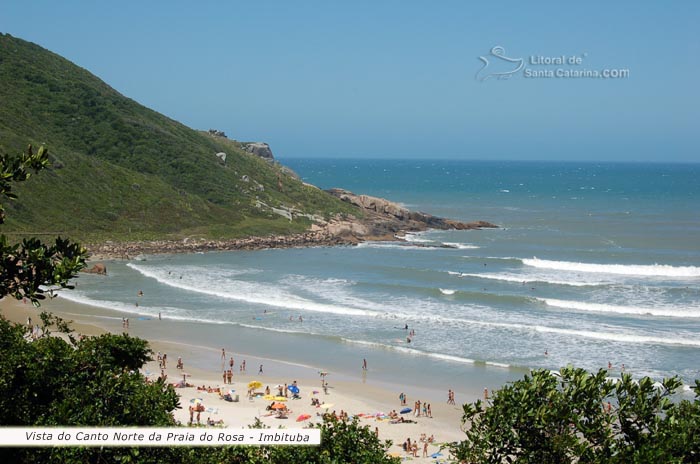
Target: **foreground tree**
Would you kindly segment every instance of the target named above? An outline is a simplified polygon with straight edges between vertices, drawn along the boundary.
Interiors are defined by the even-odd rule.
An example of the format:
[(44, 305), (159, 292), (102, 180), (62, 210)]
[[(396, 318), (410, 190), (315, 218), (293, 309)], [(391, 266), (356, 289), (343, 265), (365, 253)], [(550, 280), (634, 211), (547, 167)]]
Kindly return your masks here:
[[(68, 283), (85, 265), (86, 250), (79, 245), (58, 237), (52, 245), (47, 245), (35, 238), (26, 238), (20, 243), (12, 244), (5, 235), (0, 235), (0, 298), (9, 295), (18, 299), (29, 298), (36, 306), (45, 296), (42, 286), (52, 286), (71, 287)], [(4, 224), (5, 214), (2, 202), (4, 198), (15, 200), (16, 196), (12, 191), (13, 183), (26, 181), (31, 175), (32, 171), (36, 173), (46, 168), (49, 162), (48, 151), (41, 147), (36, 154), (30, 145), (25, 153), (18, 156), (0, 155), (0, 224)]]
[(495, 392), (488, 406), (481, 401), (463, 406), (463, 422), (467, 439), (450, 446), (452, 453), (463, 462), (484, 463), (518, 462), (531, 463), (567, 463), (576, 462), (599, 463), (683, 463), (698, 462), (700, 457), (700, 382), (696, 381), (694, 402), (672, 398), (682, 382), (676, 377), (657, 383), (646, 377), (637, 382), (628, 374), (623, 374), (617, 382), (609, 378), (605, 369), (593, 374), (584, 370), (569, 367), (561, 370), (558, 376), (546, 370), (538, 370)]

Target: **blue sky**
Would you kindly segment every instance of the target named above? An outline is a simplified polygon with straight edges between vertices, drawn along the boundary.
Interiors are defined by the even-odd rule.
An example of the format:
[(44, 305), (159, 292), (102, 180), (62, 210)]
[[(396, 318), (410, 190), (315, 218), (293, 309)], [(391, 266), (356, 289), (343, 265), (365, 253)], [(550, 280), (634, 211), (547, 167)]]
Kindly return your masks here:
[[(195, 129), (223, 129), (232, 139), (268, 141), (278, 157), (343, 157), (667, 161), (700, 161), (700, 93), (697, 86), (700, 67), (700, 2), (526, 2), (406, 1), (210, 2), (162, 1), (130, 2), (24, 1), (4, 0), (0, 12), (0, 31), (40, 44), (94, 73), (123, 94)], [(523, 67), (509, 78), (476, 80), (485, 56), (490, 65), (479, 77), (504, 69), (501, 59), (488, 54), (494, 46), (502, 46), (508, 58), (523, 60)], [(523, 77), (526, 70), (542, 72), (629, 70), (625, 78)], [(581, 57), (581, 64), (531, 65), (530, 57)]]

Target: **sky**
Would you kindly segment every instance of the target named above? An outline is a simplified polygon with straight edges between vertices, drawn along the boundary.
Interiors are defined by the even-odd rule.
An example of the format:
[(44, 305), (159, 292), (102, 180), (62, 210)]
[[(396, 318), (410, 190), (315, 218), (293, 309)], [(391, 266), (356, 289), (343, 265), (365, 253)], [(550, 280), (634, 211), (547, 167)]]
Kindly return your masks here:
[(700, 68), (700, 2), (692, 0), (671, 2), (590, 2), (338, 1), (62, 1), (3, 0), (0, 10), (0, 31), (38, 44), (89, 70), (121, 93), (195, 129), (219, 129), (235, 140), (268, 142), (277, 157), (436, 158), (495, 160), (578, 160), (700, 162), (700, 94), (697, 85)]

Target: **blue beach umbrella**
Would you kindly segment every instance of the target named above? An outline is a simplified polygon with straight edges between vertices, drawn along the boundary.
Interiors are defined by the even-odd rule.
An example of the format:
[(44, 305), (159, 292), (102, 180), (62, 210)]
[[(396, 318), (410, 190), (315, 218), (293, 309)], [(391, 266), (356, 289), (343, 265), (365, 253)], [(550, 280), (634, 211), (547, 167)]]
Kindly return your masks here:
[(400, 411), (400, 414), (404, 414), (409, 413), (413, 410), (412, 409), (408, 407), (405, 408)]
[(298, 387), (294, 385), (291, 385), (287, 387), (288, 390), (294, 394), (298, 394), (300, 390), (299, 389)]

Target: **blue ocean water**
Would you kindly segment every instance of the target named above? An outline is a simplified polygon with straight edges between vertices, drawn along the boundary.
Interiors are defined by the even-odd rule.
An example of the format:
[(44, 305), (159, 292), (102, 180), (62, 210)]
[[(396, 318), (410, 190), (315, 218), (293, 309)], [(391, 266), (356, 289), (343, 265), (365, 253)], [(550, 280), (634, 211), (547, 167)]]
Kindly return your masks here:
[[(612, 364), (614, 373), (624, 368), (636, 376), (649, 375), (656, 378), (679, 374), (687, 384), (700, 375), (700, 164), (599, 164), (585, 163), (288, 159), (284, 161), (306, 181), (324, 188), (337, 187), (390, 199), (413, 209), (462, 220), (487, 220), (502, 228), (478, 231), (429, 231), (407, 236), (408, 243), (370, 243), (352, 247), (300, 249), (148, 257), (145, 261), (111, 264), (108, 278), (82, 276), (78, 289), (65, 297), (120, 311), (192, 321), (266, 334), (318, 340), (323, 350), (351, 348), (396, 359), (396, 365), (426, 363), (449, 376), (465, 364), (516, 370), (538, 367), (553, 369), (569, 364), (594, 370)], [(137, 287), (145, 292), (135, 308), (135, 294)], [(406, 323), (417, 334), (407, 341)]]

